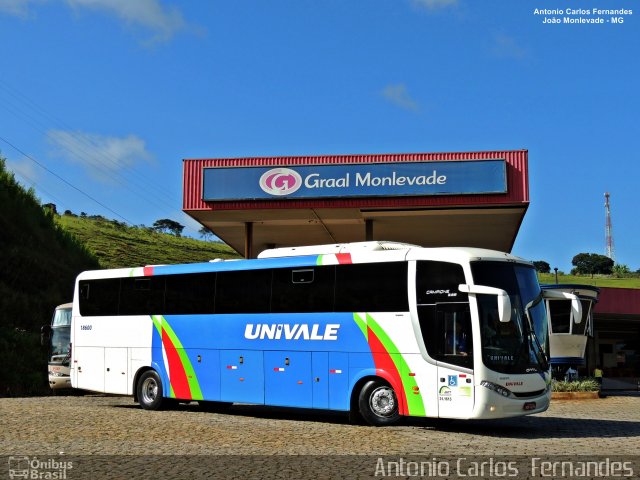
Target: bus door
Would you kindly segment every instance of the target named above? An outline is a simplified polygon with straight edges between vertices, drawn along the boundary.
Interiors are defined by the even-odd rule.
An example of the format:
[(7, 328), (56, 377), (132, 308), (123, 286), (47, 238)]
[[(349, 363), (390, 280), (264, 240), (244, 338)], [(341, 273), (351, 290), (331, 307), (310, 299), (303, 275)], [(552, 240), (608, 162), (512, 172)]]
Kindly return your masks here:
[(473, 375), (473, 347), (470, 312), (468, 303), (452, 303), (450, 304), (437, 304), (435, 313), (436, 329), (439, 333), (440, 343), (436, 356), (438, 367), (438, 401), (440, 417), (464, 417), (472, 415), (474, 400)]
[(128, 376), (128, 348), (122, 348), (108, 347), (104, 349), (104, 366), (105, 370), (104, 377), (104, 387), (106, 392), (126, 395), (128, 392), (128, 385), (130, 384)]
[(105, 353), (103, 347), (77, 347), (73, 346), (73, 363), (71, 367), (72, 384), (74, 388), (90, 390), (93, 391), (104, 392), (105, 382), (104, 357)]
[(473, 350), (471, 318), (468, 294), (459, 291), (459, 285), (466, 283), (464, 271), (460, 264), (434, 261), (418, 261), (416, 267), (416, 298), (418, 318), (424, 344), (431, 361), (435, 360), (437, 373), (436, 392), (438, 399), (438, 413), (440, 417), (465, 417), (471, 415), (474, 401)]

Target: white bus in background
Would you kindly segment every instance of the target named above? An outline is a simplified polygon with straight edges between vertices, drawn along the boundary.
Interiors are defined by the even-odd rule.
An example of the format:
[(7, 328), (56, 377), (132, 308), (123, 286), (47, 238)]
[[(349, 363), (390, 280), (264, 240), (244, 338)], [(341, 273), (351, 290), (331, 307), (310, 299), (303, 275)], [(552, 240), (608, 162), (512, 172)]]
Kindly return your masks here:
[(545, 299), (550, 320), (550, 359), (556, 378), (562, 378), (568, 368), (576, 368), (585, 367), (585, 355), (588, 338), (593, 336), (593, 310), (598, 300), (600, 289), (590, 285), (568, 284), (549, 284), (540, 286), (549, 296), (549, 292), (566, 293), (577, 296), (580, 300), (582, 305), (582, 317), (575, 317), (572, 313), (571, 301), (567, 298), (559, 295)]
[(71, 387), (70, 370), (70, 342), (72, 310), (72, 303), (66, 303), (56, 307), (50, 324), (46, 325), (41, 328), (41, 343), (48, 348), (48, 379), (49, 385), (52, 390), (57, 390)]
[[(71, 379), (73, 387), (93, 391), (134, 396), (143, 408), (153, 410), (178, 401), (196, 400), (208, 407), (242, 403), (346, 411), (373, 425), (390, 425), (403, 416), (468, 419), (493, 419), (542, 412), (548, 408), (551, 394), (548, 321), (543, 295), (532, 263), (502, 252), (470, 248), (427, 248), (388, 242), (358, 243), (266, 250), (257, 259), (84, 272), (77, 277), (73, 302)], [(578, 299), (574, 297), (574, 308), (581, 308)]]

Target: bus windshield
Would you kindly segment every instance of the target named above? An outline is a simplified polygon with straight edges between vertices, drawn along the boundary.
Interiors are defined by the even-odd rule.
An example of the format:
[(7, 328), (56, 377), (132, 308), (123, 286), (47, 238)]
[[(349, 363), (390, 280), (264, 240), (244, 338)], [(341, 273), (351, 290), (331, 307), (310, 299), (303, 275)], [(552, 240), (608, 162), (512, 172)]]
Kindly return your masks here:
[(65, 366), (69, 366), (70, 333), (72, 312), (70, 308), (56, 308), (51, 324), (50, 357), (49, 364), (61, 364)]
[(70, 326), (71, 324), (72, 311), (71, 308), (57, 308), (55, 311), (51, 326), (53, 327), (64, 326)]
[(475, 284), (503, 289), (509, 294), (511, 305), (511, 322), (499, 323), (496, 298), (492, 295), (477, 295), (479, 310), (483, 361), (486, 366), (498, 372), (515, 374), (536, 371), (545, 371), (549, 368), (547, 360), (549, 352), (547, 316), (535, 270), (532, 266), (496, 261), (478, 261), (470, 263)]
[(51, 352), (50, 363), (60, 363), (64, 365), (69, 365), (69, 357), (68, 357), (70, 346), (70, 327), (58, 327), (52, 329), (51, 344)]

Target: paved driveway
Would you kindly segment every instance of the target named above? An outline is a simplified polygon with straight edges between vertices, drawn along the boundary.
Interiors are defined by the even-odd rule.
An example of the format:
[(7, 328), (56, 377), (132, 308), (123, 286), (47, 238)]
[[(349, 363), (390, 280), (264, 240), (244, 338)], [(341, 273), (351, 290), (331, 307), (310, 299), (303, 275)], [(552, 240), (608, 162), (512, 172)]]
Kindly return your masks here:
[[(215, 476), (233, 478), (298, 478), (302, 476), (368, 478), (382, 477), (379, 460), (383, 458), (384, 476), (388, 476), (387, 461), (394, 468), (415, 460), (409, 467), (422, 467), (416, 472), (428, 477), (444, 477), (437, 472), (447, 463), (450, 467), (447, 478), (458, 478), (455, 462), (484, 462), (493, 470), (500, 461), (506, 471), (484, 471), (484, 478), (510, 476), (509, 461), (518, 461), (526, 469), (518, 471), (520, 477), (527, 473), (534, 478), (545, 478), (541, 469), (531, 471), (531, 458), (564, 455), (571, 459), (581, 458), (610, 461), (633, 461), (635, 479), (640, 471), (637, 455), (640, 450), (640, 396), (610, 396), (600, 400), (554, 401), (547, 412), (535, 416), (486, 422), (477, 421), (442, 424), (410, 418), (397, 426), (380, 428), (350, 425), (345, 415), (239, 405), (231, 407), (226, 413), (202, 412), (196, 404), (184, 405), (170, 411), (152, 412), (142, 410), (129, 398), (101, 396), (70, 396), (14, 399), (0, 399), (0, 455), (18, 465), (18, 459), (28, 457), (33, 465), (44, 469), (48, 460), (75, 462), (75, 468), (65, 470), (66, 478), (81, 478), (90, 473), (97, 477), (123, 478), (132, 475), (141, 478), (187, 478)], [(432, 475), (424, 475), (426, 468), (431, 468)], [(416, 476), (403, 470), (407, 477)]]

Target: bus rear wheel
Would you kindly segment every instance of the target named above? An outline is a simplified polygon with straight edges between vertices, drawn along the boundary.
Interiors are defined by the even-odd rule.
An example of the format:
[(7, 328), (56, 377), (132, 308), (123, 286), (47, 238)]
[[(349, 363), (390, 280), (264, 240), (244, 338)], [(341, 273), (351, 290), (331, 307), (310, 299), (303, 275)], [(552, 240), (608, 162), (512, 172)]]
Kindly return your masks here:
[(160, 410), (164, 405), (162, 383), (160, 378), (156, 371), (152, 370), (148, 370), (141, 375), (138, 381), (137, 388), (137, 398), (142, 408), (146, 410)]
[(364, 385), (360, 393), (358, 405), (360, 413), (366, 422), (373, 426), (382, 426), (391, 425), (397, 422), (400, 417), (398, 407), (398, 399), (392, 387), (385, 382), (378, 380), (371, 380)]

